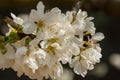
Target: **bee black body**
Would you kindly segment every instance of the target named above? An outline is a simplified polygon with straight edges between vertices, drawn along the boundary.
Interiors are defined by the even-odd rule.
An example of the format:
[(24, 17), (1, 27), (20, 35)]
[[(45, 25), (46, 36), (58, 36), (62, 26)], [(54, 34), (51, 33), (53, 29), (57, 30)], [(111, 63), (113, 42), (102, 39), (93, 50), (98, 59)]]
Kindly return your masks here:
[(84, 47), (88, 47), (90, 45), (90, 41), (92, 37), (91, 33), (87, 31), (84, 31), (83, 34), (83, 38), (84, 44), (83, 45)]

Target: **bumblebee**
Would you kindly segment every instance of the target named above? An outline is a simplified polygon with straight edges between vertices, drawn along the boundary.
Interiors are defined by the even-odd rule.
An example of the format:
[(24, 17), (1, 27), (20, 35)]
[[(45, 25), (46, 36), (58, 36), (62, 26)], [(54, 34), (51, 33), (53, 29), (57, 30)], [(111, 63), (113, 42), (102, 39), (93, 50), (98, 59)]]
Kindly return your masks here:
[(89, 47), (90, 45), (90, 44), (92, 37), (91, 33), (88, 31), (84, 31), (83, 34), (83, 38), (84, 44), (83, 42), (83, 47)]

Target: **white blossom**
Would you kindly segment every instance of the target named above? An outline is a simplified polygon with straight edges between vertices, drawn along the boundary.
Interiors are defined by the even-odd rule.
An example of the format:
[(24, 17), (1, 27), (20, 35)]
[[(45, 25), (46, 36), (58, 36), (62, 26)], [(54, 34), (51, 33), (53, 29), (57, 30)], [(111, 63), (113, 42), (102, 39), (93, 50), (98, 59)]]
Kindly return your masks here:
[[(97, 42), (103, 40), (105, 36), (101, 33), (96, 33), (96, 27), (95, 29), (94, 24), (92, 21), (93, 17), (88, 17), (87, 12), (80, 10), (74, 15), (74, 11), (67, 11), (66, 14), (62, 13), (62, 12), (59, 8), (55, 7), (48, 11), (44, 11), (45, 7), (41, 1), (37, 5), (36, 10), (32, 9), (29, 15), (29, 17), (27, 21), (15, 16), (12, 12), (11, 15), (15, 24), (19, 24), (22, 28), (22, 32), (16, 31), (15, 34), (18, 38), (19, 39), (9, 44), (9, 40), (8, 42), (5, 46), (6, 49), (7, 47), (7, 52), (4, 54), (2, 54), (0, 49), (0, 68), (4, 69), (7, 68), (11, 68), (16, 71), (17, 71), (17, 75), (20, 76), (24, 74), (31, 78), (32, 79), (42, 80), (44, 78), (48, 79), (49, 77), (53, 80), (57, 80), (61, 75), (63, 72), (63, 68), (62, 64), (67, 64), (67, 62), (72, 69), (73, 67), (73, 69), (75, 73), (84, 77), (87, 73), (88, 70), (92, 70), (93, 69), (95, 64), (100, 62), (100, 58), (102, 57), (101, 53), (101, 49), (99, 43)], [(13, 32), (12, 27), (10, 24), (8, 24), (10, 28), (11, 26), (9, 33), (5, 36), (10, 37), (11, 37), (10, 32)]]

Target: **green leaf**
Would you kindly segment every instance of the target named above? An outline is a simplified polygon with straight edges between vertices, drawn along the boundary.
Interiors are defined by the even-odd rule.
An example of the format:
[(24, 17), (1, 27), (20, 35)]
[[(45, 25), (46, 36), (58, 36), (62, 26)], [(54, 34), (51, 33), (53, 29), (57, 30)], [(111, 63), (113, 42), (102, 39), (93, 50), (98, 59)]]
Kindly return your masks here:
[(7, 35), (5, 38), (5, 42), (8, 43), (13, 43), (19, 40), (20, 39), (17, 33), (18, 32), (11, 32), (8, 37)]

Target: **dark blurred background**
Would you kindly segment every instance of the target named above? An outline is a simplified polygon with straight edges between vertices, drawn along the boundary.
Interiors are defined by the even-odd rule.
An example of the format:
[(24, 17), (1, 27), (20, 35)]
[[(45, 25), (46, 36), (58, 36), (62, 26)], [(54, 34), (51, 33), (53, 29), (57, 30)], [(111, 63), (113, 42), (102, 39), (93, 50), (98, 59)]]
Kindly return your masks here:
[[(87, 11), (89, 16), (93, 16), (94, 18), (93, 22), (95, 23), (96, 31), (104, 33), (105, 37), (105, 39), (104, 40), (100, 42), (102, 49), (102, 54), (103, 56), (100, 64), (95, 65), (95, 69), (91, 71), (88, 71), (87, 77), (83, 78), (81, 76), (74, 74), (74, 76), (73, 80), (120, 80), (120, 41), (120, 0), (42, 0), (46, 7), (45, 9), (49, 10), (50, 9), (57, 6), (58, 7), (64, 12), (69, 11), (67, 10), (72, 10), (74, 5), (78, 2), (76, 1), (80, 1), (80, 8), (83, 10)], [(17, 14), (15, 15), (24, 14), (30, 13), (30, 10), (36, 8), (36, 4), (40, 1), (38, 0), (0, 0), (0, 35), (3, 35), (7, 30), (5, 23), (3, 22), (3, 18), (6, 16), (10, 16), (10, 12)], [(0, 80), (31, 80), (26, 76), (24, 75), (19, 78), (17, 77), (16, 72), (15, 72), (11, 69), (6, 69), (3, 71), (4, 70), (0, 70)], [(118, 56), (113, 58), (112, 56), (116, 55), (117, 54)], [(66, 64), (65, 67), (67, 68)], [(114, 64), (115, 63), (117, 64)]]

